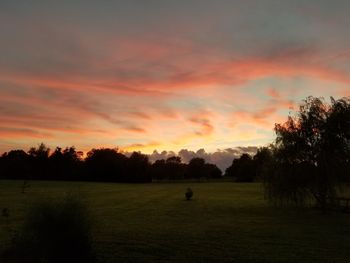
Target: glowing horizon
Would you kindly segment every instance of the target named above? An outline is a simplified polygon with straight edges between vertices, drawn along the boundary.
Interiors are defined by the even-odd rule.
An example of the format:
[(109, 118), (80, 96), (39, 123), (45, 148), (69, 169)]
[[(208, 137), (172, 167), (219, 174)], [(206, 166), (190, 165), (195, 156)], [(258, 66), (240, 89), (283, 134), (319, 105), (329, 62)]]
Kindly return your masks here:
[(21, 4), (5, 0), (0, 3), (0, 124), (0, 153), (17, 148), (25, 149), (43, 142), (52, 147), (74, 146), (80, 150), (86, 151), (92, 148), (117, 147), (122, 150), (149, 152), (166, 150), (171, 151), (204, 149), (208, 152), (241, 146), (262, 146), (272, 142), (274, 124), (285, 121), (290, 110), (296, 109), (301, 100), (310, 95), (337, 98), (350, 95), (350, 55), (348, 30), (350, 21), (347, 11), (350, 7), (350, 3), (345, 1), (329, 3), (322, 1), (263, 1), (159, 1), (116, 1), (112, 3), (96, 3), (88, 1), (61, 1), (57, 3), (49, 1), (27, 1)]

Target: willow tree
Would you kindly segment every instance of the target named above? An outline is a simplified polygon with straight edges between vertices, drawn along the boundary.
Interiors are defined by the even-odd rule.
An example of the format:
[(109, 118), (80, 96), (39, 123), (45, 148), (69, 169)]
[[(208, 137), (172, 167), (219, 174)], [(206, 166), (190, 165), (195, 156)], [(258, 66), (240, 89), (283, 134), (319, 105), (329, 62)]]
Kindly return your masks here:
[(303, 205), (310, 202), (315, 201), (320, 208), (324, 209), (329, 205), (334, 204), (335, 199), (341, 190), (342, 183), (349, 179), (350, 143), (350, 98), (344, 98), (336, 100), (332, 97), (329, 104), (322, 98), (309, 97), (302, 102), (299, 108), (299, 111), (289, 117), (285, 123), (275, 125), (276, 138), (274, 144), (274, 160), (269, 173), (265, 174), (265, 185), (266, 195), (269, 200), (275, 203), (283, 205), (288, 204), (299, 204)]

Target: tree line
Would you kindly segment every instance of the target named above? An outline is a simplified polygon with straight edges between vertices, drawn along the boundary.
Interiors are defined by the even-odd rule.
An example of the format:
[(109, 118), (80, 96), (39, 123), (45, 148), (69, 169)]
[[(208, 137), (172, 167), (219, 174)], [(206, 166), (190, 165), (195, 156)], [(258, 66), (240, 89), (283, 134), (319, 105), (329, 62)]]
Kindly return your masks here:
[(33, 147), (27, 152), (23, 150), (12, 150), (3, 154), (0, 158), (0, 179), (40, 180), (88, 181), (119, 182), (150, 182), (153, 180), (174, 180), (181, 179), (222, 178), (222, 172), (215, 164), (207, 163), (201, 158), (192, 158), (188, 164), (182, 162), (179, 156), (170, 157), (165, 160), (157, 160), (153, 164), (149, 162), (148, 156), (139, 152), (133, 152), (129, 157), (115, 149), (108, 148), (94, 149), (90, 150), (84, 159), (82, 152), (78, 151), (73, 147), (68, 147), (64, 149), (57, 147), (52, 153), (46, 145), (42, 143), (37, 147)]
[(157, 160), (153, 163), (150, 162), (148, 156), (139, 152), (133, 152), (129, 157), (115, 149), (108, 148), (94, 149), (90, 150), (84, 159), (82, 151), (78, 151), (73, 147), (68, 147), (64, 149), (57, 147), (52, 153), (45, 144), (41, 143), (38, 147), (32, 147), (29, 151), (19, 150), (12, 150), (3, 154), (0, 158), (0, 179), (48, 180), (81, 181), (124, 182), (145, 182), (169, 180), (204, 179), (220, 179), (224, 177), (230, 178), (234, 181), (239, 182), (247, 182), (262, 181), (262, 175), (263, 165), (271, 156), (271, 152), (269, 148), (265, 147), (258, 149), (257, 155), (242, 154), (240, 158), (234, 159), (231, 165), (226, 169), (224, 174), (215, 164), (208, 163), (202, 158), (194, 157), (187, 163), (182, 162), (181, 157), (177, 156), (173, 156), (166, 159)]

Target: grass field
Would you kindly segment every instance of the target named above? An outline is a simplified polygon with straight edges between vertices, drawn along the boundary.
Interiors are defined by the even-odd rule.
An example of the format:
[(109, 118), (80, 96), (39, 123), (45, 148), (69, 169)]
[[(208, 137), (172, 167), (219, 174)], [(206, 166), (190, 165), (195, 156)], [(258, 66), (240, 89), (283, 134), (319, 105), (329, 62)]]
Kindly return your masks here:
[[(126, 184), (60, 182), (30, 182), (30, 187), (25, 194), (21, 194), (21, 181), (0, 181), (0, 209), (6, 207), (10, 209), (10, 218), (0, 218), (0, 244), (3, 249), (9, 242), (13, 233), (21, 223), (25, 212), (31, 204), (37, 200), (62, 196), (67, 192), (78, 194), (88, 204), (95, 220), (94, 233), (98, 255), (102, 262), (308, 262), (350, 262), (350, 215), (341, 213), (322, 215), (319, 211), (311, 209), (278, 209), (269, 207), (264, 200), (261, 185), (257, 184), (217, 183)], [(184, 192), (189, 185), (194, 191), (194, 200), (184, 201)]]

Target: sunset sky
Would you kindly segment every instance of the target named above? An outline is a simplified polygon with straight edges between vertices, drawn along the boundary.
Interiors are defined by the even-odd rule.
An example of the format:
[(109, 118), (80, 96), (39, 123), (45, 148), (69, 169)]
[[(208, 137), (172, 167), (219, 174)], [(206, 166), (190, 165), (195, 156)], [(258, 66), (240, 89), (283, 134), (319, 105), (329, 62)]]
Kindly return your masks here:
[(311, 95), (337, 98), (350, 95), (350, 1), (332, 0), (180, 0), (70, 1), (24, 1), (0, 0), (0, 153), (17, 148), (25, 149), (43, 142), (51, 147), (72, 145), (81, 150), (102, 147), (116, 147), (128, 151), (138, 150), (147, 153), (165, 150), (177, 151), (181, 149), (196, 150), (203, 148), (208, 152), (240, 146), (257, 146), (269, 144), (274, 138), (273, 128), (275, 123), (284, 121), (292, 109), (305, 97)]

